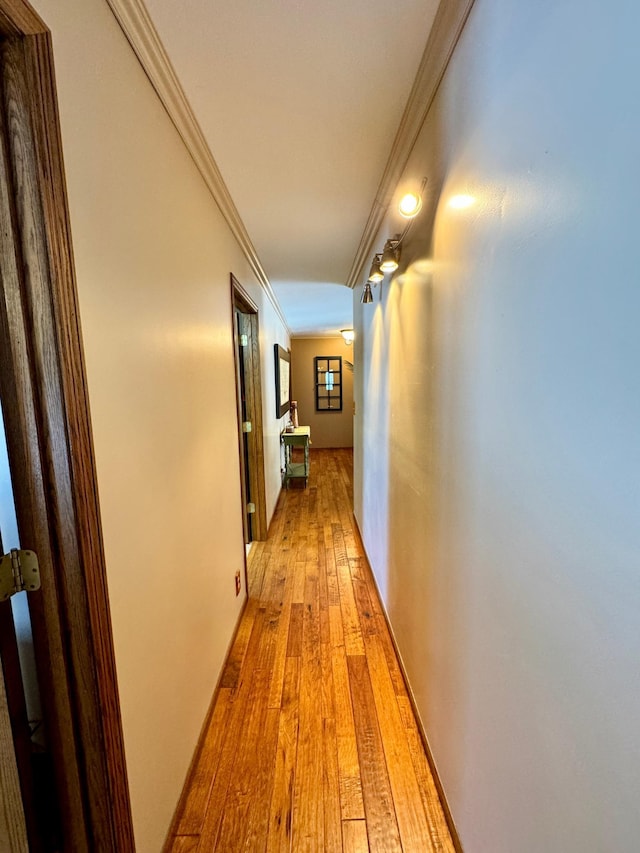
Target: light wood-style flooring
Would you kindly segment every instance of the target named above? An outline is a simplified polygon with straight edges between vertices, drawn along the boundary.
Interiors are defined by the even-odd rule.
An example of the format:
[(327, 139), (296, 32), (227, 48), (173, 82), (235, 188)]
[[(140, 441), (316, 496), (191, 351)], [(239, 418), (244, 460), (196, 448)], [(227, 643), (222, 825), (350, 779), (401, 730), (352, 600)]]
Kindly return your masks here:
[(220, 683), (201, 748), (184, 793), (174, 833), (166, 848), (171, 853), (236, 853), (240, 851), (289, 851), (299, 853), (326, 851), (427, 853), (454, 850), (406, 689), (352, 515), (352, 452), (348, 450), (312, 450), (308, 489), (291, 488), (281, 495), (266, 542), (253, 544), (248, 567), (250, 597)]

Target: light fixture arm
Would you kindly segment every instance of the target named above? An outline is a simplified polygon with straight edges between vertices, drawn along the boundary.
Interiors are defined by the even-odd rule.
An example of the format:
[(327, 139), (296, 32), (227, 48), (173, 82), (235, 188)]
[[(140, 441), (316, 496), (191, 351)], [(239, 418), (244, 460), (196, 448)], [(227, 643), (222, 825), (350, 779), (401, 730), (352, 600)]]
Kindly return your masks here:
[[(414, 216), (407, 220), (406, 224), (402, 232), (387, 240), (387, 244), (389, 244), (393, 250), (398, 251), (414, 222), (416, 217)], [(422, 197), (428, 179), (425, 176), (422, 180), (419, 195), (421, 201)]]

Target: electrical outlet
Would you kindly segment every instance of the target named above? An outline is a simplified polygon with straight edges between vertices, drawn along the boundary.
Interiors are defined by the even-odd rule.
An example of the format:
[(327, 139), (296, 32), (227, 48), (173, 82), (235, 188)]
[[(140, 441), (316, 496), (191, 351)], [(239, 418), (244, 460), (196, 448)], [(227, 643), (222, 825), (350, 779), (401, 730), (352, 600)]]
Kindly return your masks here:
[(241, 575), (240, 571), (237, 571), (235, 575), (235, 586), (236, 595), (237, 597), (240, 593), (241, 589)]

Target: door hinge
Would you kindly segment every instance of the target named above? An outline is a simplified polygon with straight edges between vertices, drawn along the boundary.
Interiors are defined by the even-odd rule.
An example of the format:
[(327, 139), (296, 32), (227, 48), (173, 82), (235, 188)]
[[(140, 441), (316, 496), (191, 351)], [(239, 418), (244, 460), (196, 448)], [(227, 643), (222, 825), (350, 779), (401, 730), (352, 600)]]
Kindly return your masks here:
[(240, 347), (244, 347), (248, 346), (248, 338), (247, 334), (241, 334), (240, 336), (239, 343)]
[(246, 508), (246, 510), (247, 514), (251, 514), (255, 513), (256, 510), (255, 503), (247, 503)]
[(250, 433), (252, 430), (252, 424), (250, 421), (246, 421), (242, 423), (242, 429), (243, 433)]
[(0, 558), (0, 601), (5, 601), (13, 595), (23, 590), (32, 591), (40, 588), (40, 575), (37, 555), (33, 551), (12, 549), (11, 551)]

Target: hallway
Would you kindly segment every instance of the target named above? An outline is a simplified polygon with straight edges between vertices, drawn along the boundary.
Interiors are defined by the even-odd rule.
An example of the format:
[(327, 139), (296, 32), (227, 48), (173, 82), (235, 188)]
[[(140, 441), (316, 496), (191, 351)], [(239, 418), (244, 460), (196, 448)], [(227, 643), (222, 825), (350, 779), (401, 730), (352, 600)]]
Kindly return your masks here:
[(175, 853), (257, 851), (366, 851), (419, 853), (454, 850), (407, 693), (352, 515), (352, 450), (312, 450), (309, 488), (283, 491), (272, 520), (268, 541), (254, 544), (248, 566), (250, 597), (225, 668), (202, 748), (186, 788), (168, 851)]

